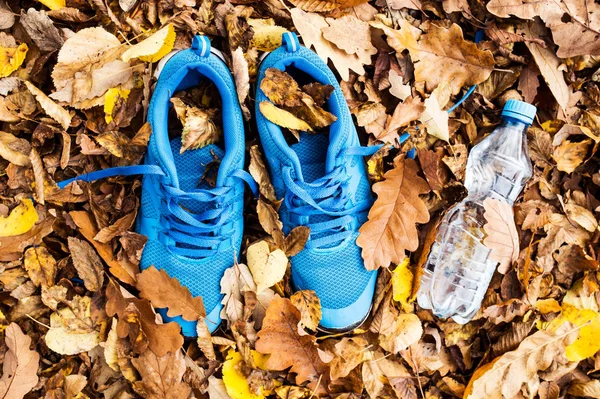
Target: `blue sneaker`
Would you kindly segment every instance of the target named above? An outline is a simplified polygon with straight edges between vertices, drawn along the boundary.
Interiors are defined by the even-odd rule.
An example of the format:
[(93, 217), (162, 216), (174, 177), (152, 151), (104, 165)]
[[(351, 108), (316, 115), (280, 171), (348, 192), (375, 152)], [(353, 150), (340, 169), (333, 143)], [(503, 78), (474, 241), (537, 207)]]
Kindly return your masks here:
[[(232, 76), (226, 65), (212, 49), (207, 37), (195, 36), (190, 49), (177, 52), (159, 66), (160, 74), (150, 103), (148, 118), (152, 130), (144, 165), (110, 169), (91, 173), (60, 183), (61, 188), (75, 179), (90, 181), (111, 175), (143, 174), (141, 207), (136, 222), (136, 231), (148, 237), (140, 263), (141, 270), (152, 266), (162, 269), (190, 290), (192, 296), (202, 296), (207, 314), (206, 321), (211, 333), (220, 325), (221, 302), (220, 281), (225, 269), (233, 265), (239, 257), (243, 228), (244, 180), (256, 189), (252, 178), (244, 171), (245, 141), (242, 115)], [(212, 81), (220, 93), (222, 106), (223, 143), (212, 144), (197, 150), (189, 150), (180, 155), (181, 137), (169, 140), (167, 125), (171, 98), (174, 93), (195, 86), (204, 79)], [(221, 160), (216, 181), (216, 187), (212, 188), (205, 182), (199, 183), (207, 166), (213, 159), (213, 153)], [(167, 309), (159, 309), (163, 319), (180, 323), (184, 336), (196, 337), (196, 322), (167, 316)]]
[(330, 127), (327, 132), (312, 134), (300, 132), (299, 143), (288, 145), (280, 127), (267, 120), (259, 110), (259, 103), (269, 100), (259, 87), (256, 94), (256, 120), (265, 156), (268, 161), (277, 197), (284, 199), (279, 211), (285, 234), (296, 226), (303, 225), (310, 227), (311, 233), (305, 249), (291, 259), (292, 282), (295, 290), (313, 289), (320, 299), (322, 310), (321, 327), (327, 330), (341, 331), (358, 327), (368, 316), (371, 306), (377, 273), (366, 270), (361, 255), (361, 249), (355, 244), (359, 228), (367, 219), (368, 212), (373, 202), (369, 181), (362, 156), (374, 153), (379, 147), (360, 148), (358, 136), (348, 107), (336, 78), (326, 64), (314, 52), (300, 45), (295, 33), (286, 32), (283, 36), (282, 46), (265, 57), (260, 65), (258, 87), (268, 68), (274, 68), (287, 72), (302, 85), (313, 81), (334, 86), (334, 91), (324, 107), (338, 118)]

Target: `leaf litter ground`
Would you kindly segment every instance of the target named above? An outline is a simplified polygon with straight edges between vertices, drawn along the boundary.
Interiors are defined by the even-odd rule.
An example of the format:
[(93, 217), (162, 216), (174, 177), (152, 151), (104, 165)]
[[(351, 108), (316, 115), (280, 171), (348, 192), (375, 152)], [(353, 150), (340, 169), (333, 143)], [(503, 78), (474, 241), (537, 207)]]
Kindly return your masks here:
[[(600, 108), (599, 7), (592, 0), (533, 1), (405, 0), (218, 0), (105, 1), (45, 0), (38, 2), (0, 1), (0, 268), (0, 398), (259, 398), (358, 397), (435, 398), (547, 398), (600, 397), (600, 294), (598, 250)], [(140, 274), (139, 261), (147, 238), (131, 231), (139, 207), (140, 179), (115, 178), (58, 189), (56, 182), (91, 170), (140, 163), (152, 131), (145, 122), (157, 62), (171, 50), (189, 47), (194, 33), (207, 34), (231, 67), (246, 120), (251, 174), (260, 186), (260, 200), (247, 199), (243, 262), (227, 269), (220, 284), (224, 295), (223, 326), (210, 337), (202, 301), (164, 273), (151, 267)], [(388, 144), (367, 161), (376, 201), (358, 239), (368, 269), (380, 269), (372, 313), (363, 326), (346, 334), (330, 335), (319, 331), (320, 301), (313, 291), (291, 292), (288, 258), (301, 251), (311, 231), (301, 226), (284, 235), (277, 213), (279, 205), (262, 159), (251, 112), (258, 59), (281, 44), (281, 33), (293, 30), (335, 70), (364, 145)], [(501, 266), (493, 277), (479, 313), (466, 325), (438, 319), (414, 303), (422, 268), (442, 214), (466, 194), (462, 184), (469, 150), (497, 125), (502, 104), (513, 97), (537, 104), (538, 115), (527, 136), (535, 173), (512, 210), (490, 201), (485, 205), (486, 241)], [(300, 86), (287, 74), (270, 71), (261, 86), (270, 99), (259, 106), (267, 118), (289, 129), (291, 143), (298, 129), (325, 135), (334, 118), (323, 105), (332, 89), (318, 84)], [(221, 140), (218, 96), (209, 84), (175, 95), (171, 134), (183, 134), (183, 152)], [(168, 307), (173, 314), (198, 321), (198, 339), (185, 343), (177, 324), (160, 322), (153, 307)], [(200, 179), (212, 183), (220, 160), (216, 156)], [(477, 88), (460, 106), (447, 113), (472, 84)], [(472, 42), (478, 28), (486, 34), (481, 43)], [(414, 147), (415, 161), (406, 155)]]

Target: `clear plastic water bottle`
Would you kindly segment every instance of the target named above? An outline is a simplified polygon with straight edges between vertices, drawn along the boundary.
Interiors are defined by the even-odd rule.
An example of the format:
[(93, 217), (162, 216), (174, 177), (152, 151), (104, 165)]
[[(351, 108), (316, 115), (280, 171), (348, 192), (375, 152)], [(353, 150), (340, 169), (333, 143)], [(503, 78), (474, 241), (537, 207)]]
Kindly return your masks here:
[(509, 100), (502, 109), (502, 124), (472, 149), (467, 162), (465, 184), (469, 195), (460, 203), (450, 209), (441, 221), (436, 240), (432, 247), (425, 266), (417, 299), (418, 303), (422, 308), (431, 309), (436, 316), (444, 318), (451, 317), (458, 323), (465, 324), (477, 313), (498, 263), (489, 258), (490, 250), (482, 244), (485, 237), (483, 226), (485, 224), (483, 202), (486, 198), (505, 199), (511, 206), (522, 190), (526, 182), (532, 176), (532, 168), (527, 149), (526, 130), (533, 121), (537, 107), (521, 101)]

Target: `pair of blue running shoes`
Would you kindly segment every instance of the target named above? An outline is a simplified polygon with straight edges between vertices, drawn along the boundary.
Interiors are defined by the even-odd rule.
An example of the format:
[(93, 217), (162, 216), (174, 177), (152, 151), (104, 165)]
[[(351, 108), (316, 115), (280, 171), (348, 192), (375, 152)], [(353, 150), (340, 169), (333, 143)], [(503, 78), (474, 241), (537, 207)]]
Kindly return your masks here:
[[(140, 263), (141, 270), (152, 266), (162, 269), (191, 291), (193, 296), (202, 296), (207, 314), (205, 319), (212, 333), (219, 325), (223, 308), (220, 281), (225, 270), (239, 260), (243, 232), (244, 182), (256, 186), (245, 170), (245, 127), (232, 75), (217, 50), (212, 49), (208, 37), (195, 36), (190, 49), (179, 51), (159, 66), (160, 73), (150, 104), (148, 118), (152, 131), (144, 164), (89, 173), (60, 183), (61, 188), (74, 180), (90, 181), (111, 175), (143, 174), (141, 207), (136, 223), (136, 231), (148, 237)], [(376, 273), (365, 269), (356, 241), (359, 227), (365, 222), (373, 200), (363, 157), (373, 153), (378, 147), (361, 148), (348, 106), (336, 78), (326, 64), (313, 52), (300, 44), (295, 33), (283, 33), (281, 47), (265, 56), (260, 65), (257, 88), (269, 67), (285, 71), (302, 84), (314, 82), (332, 85), (335, 89), (324, 107), (338, 118), (325, 133), (309, 134), (301, 131), (299, 143), (288, 145), (280, 127), (270, 122), (261, 114), (258, 105), (268, 99), (259, 88), (256, 92), (256, 122), (277, 197), (283, 199), (279, 212), (285, 234), (300, 225), (311, 227), (310, 237), (304, 249), (291, 259), (291, 273), (294, 290), (315, 290), (321, 302), (322, 313), (321, 327), (326, 330), (345, 331), (358, 327), (369, 314), (375, 287)], [(207, 79), (215, 85), (221, 97), (222, 108), (223, 142), (180, 154), (181, 138), (169, 139), (168, 129), (169, 101), (174, 93), (193, 87)], [(214, 153), (220, 159), (215, 188), (198, 181), (213, 158)], [(167, 309), (159, 309), (164, 319), (180, 323), (184, 336), (196, 337), (196, 323), (177, 317), (167, 317)]]

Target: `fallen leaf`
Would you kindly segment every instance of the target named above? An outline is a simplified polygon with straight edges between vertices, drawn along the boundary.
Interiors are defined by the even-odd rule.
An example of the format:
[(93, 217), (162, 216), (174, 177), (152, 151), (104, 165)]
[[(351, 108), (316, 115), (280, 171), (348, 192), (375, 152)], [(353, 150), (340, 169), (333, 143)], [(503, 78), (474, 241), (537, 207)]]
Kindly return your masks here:
[(356, 6), (363, 3), (365, 3), (369, 0), (290, 0), (291, 3), (305, 11), (316, 12), (321, 12), (330, 11), (334, 10), (338, 8), (348, 8)]
[(59, 50), (64, 43), (64, 40), (59, 31), (48, 16), (45, 11), (42, 10), (38, 11), (33, 8), (29, 8), (25, 14), (22, 10), (21, 15), (20, 22), (27, 32), (30, 37), (42, 51), (54, 51)]
[(52, 10), (57, 10), (62, 8), (66, 6), (66, 0), (37, 0), (41, 3), (47, 7)]
[(402, 308), (405, 312), (409, 312), (413, 311), (412, 301), (411, 298), (414, 275), (409, 267), (410, 261), (408, 257), (407, 257), (393, 270), (392, 275), (393, 299), (401, 304)]
[(320, 301), (315, 292), (311, 290), (301, 290), (294, 293), (290, 298), (292, 304), (301, 312), (301, 319), (300, 324), (309, 329), (309, 330), (316, 331), (322, 316)]
[[(362, 65), (366, 62), (370, 63), (370, 59), (361, 60), (357, 55), (351, 55), (338, 48), (323, 37), (322, 29), (329, 26), (324, 17), (314, 13), (304, 11), (300, 8), (293, 8), (291, 12), (292, 19), (295, 26), (307, 47), (313, 46), (316, 52), (325, 60), (330, 59), (343, 80), (347, 81), (350, 77), (350, 69), (360, 75), (364, 75), (365, 71)], [(323, 0), (305, 0), (303, 1), (314, 3)]]
[(600, 381), (596, 379), (594, 379), (587, 381), (575, 381), (571, 384), (569, 386), (567, 393), (576, 397), (581, 397), (600, 398)]
[(276, 203), (277, 199), (275, 193), (274, 188), (271, 182), (269, 174), (260, 152), (258, 145), (254, 145), (250, 147), (250, 163), (248, 169), (249, 172), (258, 184), (260, 193), (272, 203)]
[(533, 63), (529, 63), (527, 67), (523, 69), (519, 77), (518, 88), (521, 92), (525, 101), (529, 103), (533, 103), (538, 93), (538, 89), (540, 85), (539, 77), (540, 73), (538, 67)]
[(572, 142), (568, 140), (563, 141), (560, 146), (556, 147), (552, 156), (557, 165), (557, 170), (568, 173), (572, 173), (583, 161), (588, 153), (588, 149), (593, 140), (588, 139), (580, 142)]
[(46, 334), (45, 339), (46, 344), (50, 349), (59, 354), (68, 355), (73, 355), (91, 350), (98, 345), (101, 341), (100, 333), (96, 330), (90, 312), (91, 298), (76, 296), (70, 303), (69, 307), (60, 309), (51, 314), (50, 319), (50, 328)]
[(73, 237), (68, 237), (68, 246), (74, 266), (79, 276), (83, 281), (86, 288), (91, 291), (97, 291), (102, 288), (104, 280), (104, 267), (99, 257), (90, 244), (86, 242)]
[(330, 25), (321, 29), (324, 38), (349, 54), (356, 54), (362, 60), (366, 59), (366, 63), (371, 64), (367, 61), (371, 56), (376, 54), (377, 50), (371, 42), (370, 25), (366, 22), (359, 19), (351, 15), (346, 15), (339, 18), (327, 18), (326, 22)]
[(77, 108), (87, 108), (98, 105), (102, 105), (104, 101), (104, 94), (111, 88), (133, 89), (133, 72), (139, 70), (120, 59), (121, 54), (126, 50), (117, 37), (100, 27), (82, 29), (65, 41), (58, 54), (58, 61), (52, 72), (52, 78), (57, 90), (49, 97)]
[(440, 103), (438, 101), (437, 97), (434, 92), (424, 101), (425, 109), (418, 120), (423, 123), (427, 131), (427, 133), (444, 141), (449, 142), (448, 112), (441, 109)]
[[(397, 157), (394, 162), (394, 168), (384, 175), (385, 180), (374, 185), (373, 190), (378, 196), (373, 206), (369, 212), (368, 219), (359, 230), (360, 234), (356, 242), (362, 249), (362, 256), (365, 262), (365, 267), (369, 270), (375, 270), (381, 267), (388, 267), (390, 263), (401, 263), (405, 257), (405, 250), (414, 251), (418, 246), (416, 223), (425, 223), (429, 221), (429, 213), (424, 203), (418, 196), (429, 192), (429, 187), (425, 180), (417, 175), (418, 167), (414, 160)], [(398, 234), (399, 230), (403, 234)]]
[(152, 351), (146, 350), (140, 357), (131, 359), (132, 364), (140, 374), (142, 380), (134, 382), (134, 386), (139, 394), (143, 397), (149, 399), (187, 398), (191, 392), (191, 388), (186, 383), (182, 381), (186, 368), (182, 353), (179, 351), (172, 353), (170, 352), (161, 357), (156, 356)]
[(558, 358), (564, 356), (565, 348), (574, 338), (577, 328), (574, 328), (567, 322), (563, 327), (552, 333), (545, 331), (539, 331), (524, 339), (517, 349), (506, 353), (477, 369), (471, 378), (465, 392), (465, 399), (483, 398), (492, 399), (500, 399), (504, 397), (513, 397), (520, 391), (522, 384), (532, 379), (541, 370), (545, 370)]
[(31, 247), (26, 250), (24, 256), (24, 267), (27, 271), (30, 278), (35, 285), (36, 286), (49, 287), (54, 285), (57, 271), (57, 264), (54, 258), (43, 245), (39, 247)]
[(274, 285), (282, 279), (287, 269), (288, 259), (284, 252), (280, 249), (275, 249), (274, 251), (270, 251), (267, 241), (260, 241), (249, 246), (247, 250), (247, 257), (248, 267), (251, 272), (256, 285), (256, 292), (258, 293)]
[(410, 314), (401, 314), (394, 318), (392, 325), (388, 327), (392, 331), (391, 334), (380, 334), (379, 339), (380, 346), (387, 351), (396, 354), (406, 349), (418, 341), (423, 333), (423, 328), (420, 320), (417, 315), (408, 313)]
[(249, 67), (248, 62), (244, 56), (244, 52), (240, 46), (234, 51), (232, 53), (232, 70), (235, 82), (236, 91), (239, 103), (244, 111), (244, 115), (249, 117), (249, 111), (245, 103), (245, 101), (248, 96), (250, 88), (250, 84)]
[(212, 375), (208, 379), (208, 387), (207, 391), (210, 399), (232, 399), (227, 392), (224, 382), (220, 379), (218, 379)]
[(287, 32), (287, 29), (276, 25), (274, 20), (272, 18), (262, 19), (257, 19), (249, 18), (248, 23), (254, 32), (250, 45), (250, 47), (255, 47), (257, 50), (266, 52), (276, 50), (281, 44), (283, 33)]
[(167, 314), (169, 317), (182, 316), (183, 320), (194, 321), (206, 316), (202, 298), (200, 297), (193, 297), (187, 287), (182, 286), (177, 279), (169, 276), (166, 271), (151, 266), (138, 274), (136, 287), (140, 292), (140, 297), (150, 300), (155, 307), (168, 309)]
[(505, 302), (495, 304), (486, 308), (483, 313), (483, 316), (487, 318), (495, 324), (505, 323), (509, 323), (513, 321), (515, 317), (522, 317), (529, 309), (529, 305), (518, 299), (512, 298)]
[(503, 274), (507, 273), (513, 262), (517, 260), (520, 248), (519, 243), (519, 235), (514, 220), (512, 206), (502, 199), (496, 199), (489, 197), (483, 201), (485, 223), (483, 228), (487, 236), (483, 240), (484, 245), (491, 250), (489, 257), (492, 260), (500, 263), (498, 271)]
[(21, 399), (35, 387), (38, 383), (39, 379), (37, 375), (37, 370), (39, 366), (40, 355), (35, 350), (30, 350), (31, 338), (23, 333), (19, 326), (15, 323), (11, 323), (4, 331), (4, 341), (8, 349), (3, 360), (3, 373), (0, 379), (0, 397), (8, 399)]
[[(228, 351), (227, 358), (223, 364), (223, 382), (230, 397), (234, 399), (264, 399), (265, 395), (261, 393), (257, 394), (253, 393), (250, 389), (248, 378), (240, 370), (240, 366), (242, 366), (243, 358), (241, 354), (233, 350)], [(261, 354), (254, 350), (250, 351), (253, 360), (258, 364), (265, 363), (267, 356)], [(258, 390), (262, 392), (262, 387)]]
[[(479, 50), (473, 42), (464, 40), (462, 29), (457, 24), (452, 24), (449, 29), (441, 27), (433, 27), (427, 32), (421, 36), (417, 48), (411, 43), (406, 44), (415, 65), (415, 80), (426, 82), (426, 89), (430, 92), (442, 84), (450, 93), (455, 95), (459, 93), (463, 86), (471, 86), (485, 81), (490, 75), (494, 66), (494, 59), (491, 52)], [(439, 101), (441, 106), (445, 106), (449, 98), (445, 96)], [(405, 20), (403, 24), (409, 24)]]
[(301, 319), (301, 314), (288, 298), (274, 298), (268, 308), (262, 329), (257, 335), (256, 349), (261, 353), (270, 355), (266, 363), (267, 369), (282, 370), (289, 368), (292, 373), (296, 373), (296, 383), (301, 384), (308, 381), (308, 386), (314, 390), (322, 390), (327, 384), (327, 374), (329, 370), (326, 364), (321, 359), (317, 351), (316, 338), (311, 335), (300, 335), (297, 326)]
[(61, 106), (57, 104), (40, 90), (28, 81), (25, 81), (25, 83), (30, 92), (34, 95), (36, 99), (46, 113), (56, 121), (66, 130), (68, 129), (71, 123), (71, 116), (68, 111)]
[(14, 25), (15, 21), (15, 15), (8, 7), (3, 0), (0, 4), (0, 29), (8, 29), (12, 27)]
[(127, 62), (133, 59), (138, 58), (143, 61), (152, 63), (158, 61), (171, 51), (175, 42), (176, 36), (174, 28), (172, 24), (168, 24), (144, 40), (130, 47), (123, 53), (121, 57), (123, 61)]
[(275, 105), (267, 101), (262, 101), (259, 105), (260, 111), (265, 118), (271, 122), (279, 126), (290, 129), (302, 131), (312, 131), (312, 128), (304, 121), (296, 117), (291, 113), (275, 106)]
[(22, 43), (17, 47), (0, 47), (0, 78), (6, 77), (10, 75), (20, 67), (24, 61), (28, 51), (28, 47), (26, 43)]
[(38, 221), (38, 215), (32, 201), (29, 199), (22, 199), (19, 205), (13, 209), (7, 217), (0, 217), (0, 237), (8, 237), (21, 235), (31, 230)]
[(31, 146), (27, 140), (18, 138), (10, 133), (0, 131), (0, 157), (1, 157), (14, 164), (20, 166), (29, 166), (30, 164), (29, 154), (31, 151)]
[(179, 98), (171, 98), (170, 100), (173, 104), (179, 118), (183, 125), (181, 137), (182, 145), (181, 143), (180, 154), (182, 154), (187, 150), (195, 150), (216, 142), (220, 139), (222, 132), (214, 122), (217, 110), (211, 109), (202, 109), (195, 107), (191, 107), (187, 105)]
[(104, 106), (105, 120), (108, 125), (113, 119), (113, 111), (119, 99), (127, 100), (127, 99), (131, 91), (132, 90), (116, 88), (111, 88), (105, 93), (104, 98)]
[(87, 241), (91, 243), (102, 258), (108, 265), (112, 274), (120, 280), (128, 284), (135, 285), (137, 272), (139, 274), (139, 269), (137, 265), (125, 264), (116, 260), (113, 255), (112, 247), (107, 244), (101, 243), (93, 239), (98, 232), (97, 228), (90, 214), (84, 211), (72, 211), (68, 213), (79, 229), (80, 233), (85, 237)]
[[(569, 99), (569, 90), (562, 71), (559, 66), (562, 62), (551, 49), (543, 47), (539, 44), (532, 41), (526, 41), (525, 44), (530, 51), (538, 67), (540, 72), (558, 103), (563, 110), (567, 110)], [(526, 38), (534, 38), (545, 29), (537, 23), (522, 24), (518, 31), (526, 36)]]
[(407, 126), (410, 122), (420, 119), (426, 109), (426, 105), (417, 97), (409, 97), (403, 102), (397, 105), (391, 117), (387, 121), (385, 130), (375, 138), (381, 141), (388, 143), (394, 144), (399, 137), (399, 130), (403, 127)]
[(118, 219), (111, 225), (106, 227), (101, 230), (94, 236), (94, 240), (103, 243), (108, 243), (114, 238), (123, 234), (131, 229), (136, 217), (137, 213), (135, 210)]

